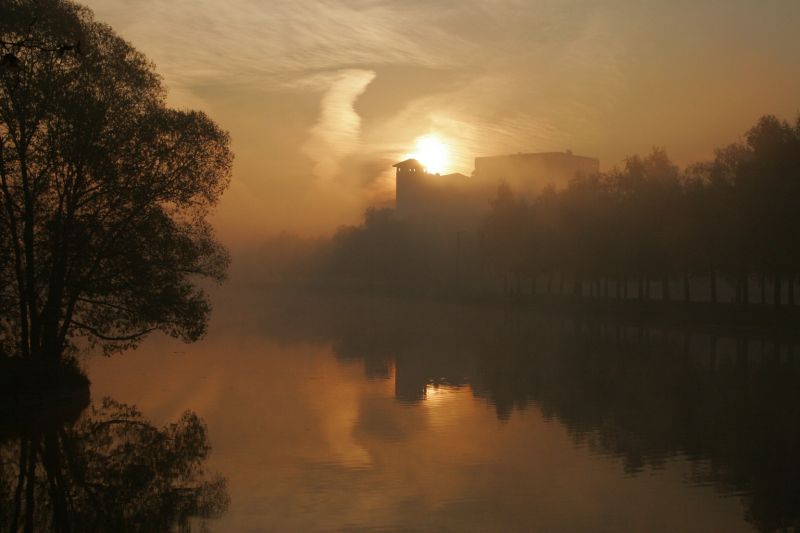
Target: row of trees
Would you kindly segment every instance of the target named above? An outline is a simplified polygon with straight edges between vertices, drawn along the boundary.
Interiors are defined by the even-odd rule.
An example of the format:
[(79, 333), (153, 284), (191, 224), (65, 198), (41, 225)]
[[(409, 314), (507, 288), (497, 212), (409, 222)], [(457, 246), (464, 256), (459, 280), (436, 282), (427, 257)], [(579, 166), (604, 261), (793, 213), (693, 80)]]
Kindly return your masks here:
[[(427, 289), (444, 283), (453, 275), (457, 249), (454, 242), (444, 247), (441, 233), (427, 226), (398, 217), (394, 209), (370, 207), (365, 211), (362, 224), (339, 227), (332, 236), (323, 238), (305, 238), (286, 233), (279, 234), (267, 240), (258, 252), (258, 262), (253, 273), (260, 280), (283, 282), (318, 282), (351, 285), (391, 286), (402, 290)], [(478, 264), (471, 256), (470, 262)]]
[(531, 201), (516, 196), (507, 186), (501, 186), (481, 229), (481, 255), (488, 266), (505, 276), (545, 280), (546, 291), (564, 291), (565, 279), (574, 295), (583, 295), (587, 290), (598, 296), (649, 299), (651, 282), (660, 285), (663, 300), (675, 297), (671, 282), (681, 280), (683, 300), (692, 301), (692, 278), (708, 280), (708, 298), (715, 303), (719, 298), (719, 279), (734, 288), (736, 302), (750, 304), (752, 279), (758, 281), (761, 302), (794, 303), (794, 285), (800, 270), (800, 118), (794, 125), (767, 115), (746, 133), (745, 141), (718, 149), (713, 160), (680, 170), (660, 148), (645, 157), (633, 156), (619, 169), (574, 180), (562, 191), (547, 189)]

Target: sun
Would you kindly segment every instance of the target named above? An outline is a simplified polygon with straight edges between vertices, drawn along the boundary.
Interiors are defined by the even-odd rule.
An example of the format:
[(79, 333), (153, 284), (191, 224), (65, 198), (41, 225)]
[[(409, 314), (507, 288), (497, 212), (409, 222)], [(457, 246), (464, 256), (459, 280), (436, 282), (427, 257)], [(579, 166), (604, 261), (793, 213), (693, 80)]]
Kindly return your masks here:
[(445, 170), (449, 161), (449, 152), (447, 147), (438, 135), (434, 134), (427, 134), (417, 138), (415, 144), (415, 152), (408, 156), (416, 159), (426, 167), (429, 173), (439, 173)]

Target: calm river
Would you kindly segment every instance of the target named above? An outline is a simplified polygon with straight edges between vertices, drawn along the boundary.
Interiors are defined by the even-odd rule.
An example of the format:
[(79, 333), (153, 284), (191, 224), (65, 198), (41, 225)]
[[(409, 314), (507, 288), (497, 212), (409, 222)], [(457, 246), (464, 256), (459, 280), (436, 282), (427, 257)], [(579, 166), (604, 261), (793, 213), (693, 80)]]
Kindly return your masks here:
[(212, 448), (205, 470), (225, 476), (231, 503), (224, 516), (207, 524), (212, 531), (645, 531), (649, 532), (770, 530), (797, 523), (800, 511), (800, 355), (786, 345), (759, 338), (748, 340), (746, 352), (732, 339), (591, 320), (378, 297), (315, 295), (229, 286), (218, 289), (208, 337), (190, 346), (162, 337), (151, 338), (137, 350), (109, 358), (95, 357), (86, 360), (94, 403), (106, 396), (137, 407), (145, 418), (160, 426), (176, 420), (188, 409), (205, 420)]

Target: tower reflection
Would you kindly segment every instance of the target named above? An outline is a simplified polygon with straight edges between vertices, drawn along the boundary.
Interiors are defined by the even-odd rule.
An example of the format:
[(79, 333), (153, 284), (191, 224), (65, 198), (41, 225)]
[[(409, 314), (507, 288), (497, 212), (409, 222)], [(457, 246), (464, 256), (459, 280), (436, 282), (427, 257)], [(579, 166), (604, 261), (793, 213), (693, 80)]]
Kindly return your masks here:
[(507, 420), (519, 412), (536, 407), (549, 419), (564, 426), (576, 444), (619, 463), (629, 476), (660, 469), (673, 458), (686, 458), (693, 467), (687, 483), (715, 486), (722, 494), (741, 496), (746, 518), (758, 530), (770, 531), (800, 527), (800, 393), (800, 334), (796, 328), (774, 327), (727, 329), (715, 325), (643, 323), (597, 314), (557, 313), (463, 306), (385, 298), (318, 298), (291, 327), (269, 330), (275, 338), (311, 338), (330, 342), (340, 360), (363, 361), (366, 379), (394, 379), (396, 401), (404, 403), (426, 402), (426, 392), (439, 387), (462, 388), (487, 401), (500, 420)]

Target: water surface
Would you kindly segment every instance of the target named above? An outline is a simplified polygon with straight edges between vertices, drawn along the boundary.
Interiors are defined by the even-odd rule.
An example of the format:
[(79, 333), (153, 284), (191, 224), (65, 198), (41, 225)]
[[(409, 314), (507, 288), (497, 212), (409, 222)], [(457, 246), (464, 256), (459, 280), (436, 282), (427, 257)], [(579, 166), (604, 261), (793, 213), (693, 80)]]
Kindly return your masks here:
[(107, 395), (136, 406), (155, 423), (166, 424), (190, 408), (206, 421), (213, 450), (205, 468), (225, 476), (231, 501), (227, 514), (209, 524), (212, 531), (401, 530), (500, 531), (722, 531), (770, 530), (798, 522), (799, 373), (793, 346), (767, 338), (735, 339), (619, 323), (608, 320), (378, 297), (317, 295), (268, 289), (227, 287), (219, 292), (208, 338), (189, 346), (164, 338), (151, 338), (139, 350), (111, 358), (91, 358), (87, 363), (94, 399)]

